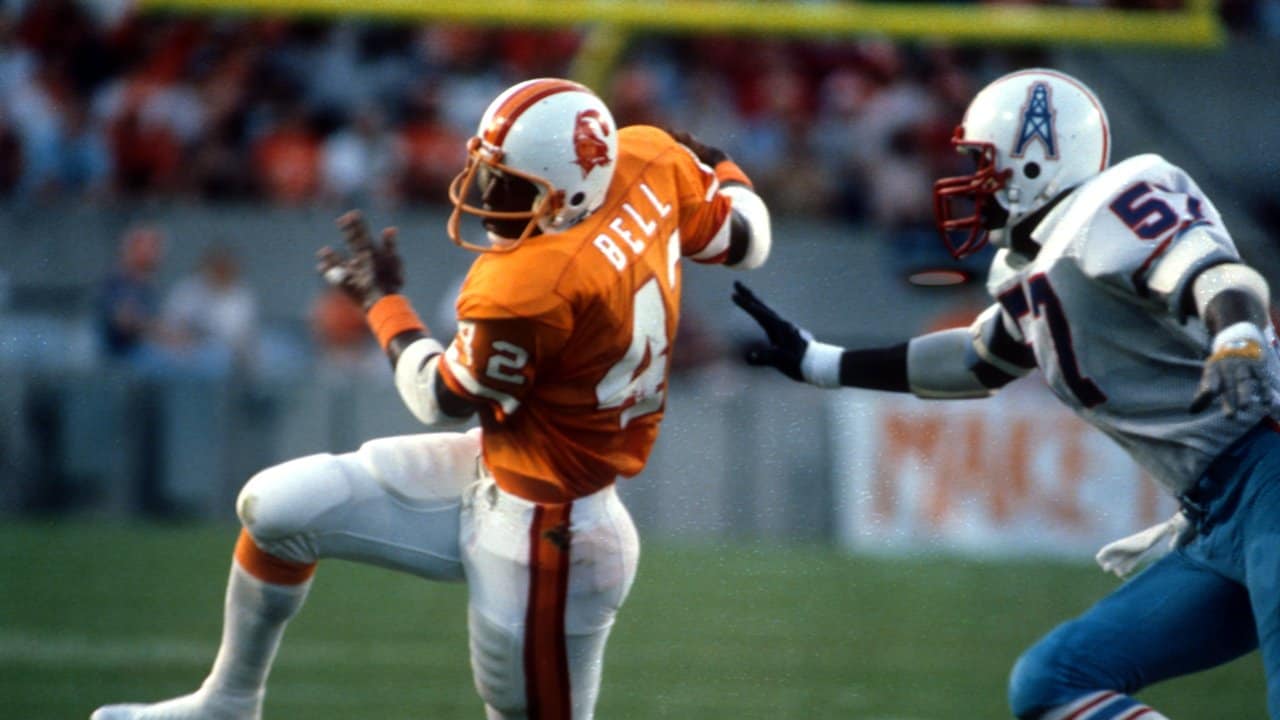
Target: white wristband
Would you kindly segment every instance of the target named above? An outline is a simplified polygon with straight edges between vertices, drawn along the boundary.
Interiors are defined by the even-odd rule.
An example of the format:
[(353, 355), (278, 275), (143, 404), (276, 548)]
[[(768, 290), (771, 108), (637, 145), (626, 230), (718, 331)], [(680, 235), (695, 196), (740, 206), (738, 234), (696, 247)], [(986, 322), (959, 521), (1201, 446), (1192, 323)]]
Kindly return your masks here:
[(816, 341), (810, 341), (801, 360), (801, 373), (806, 382), (824, 388), (840, 387), (840, 366), (844, 348)]
[(1259, 328), (1250, 321), (1241, 321), (1233, 324), (1224, 329), (1214, 336), (1211, 349), (1215, 353), (1227, 346), (1232, 344), (1254, 342), (1261, 346), (1265, 344), (1262, 334)]

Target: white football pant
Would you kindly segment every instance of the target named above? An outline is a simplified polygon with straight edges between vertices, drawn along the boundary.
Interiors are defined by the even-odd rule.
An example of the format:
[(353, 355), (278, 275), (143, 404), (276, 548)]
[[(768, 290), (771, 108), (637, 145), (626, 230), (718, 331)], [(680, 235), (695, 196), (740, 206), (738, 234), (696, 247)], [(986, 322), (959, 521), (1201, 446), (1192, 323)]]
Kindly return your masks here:
[(539, 505), (499, 490), (480, 462), (479, 430), (464, 433), (435, 433), (370, 440), (355, 452), (340, 455), (320, 454), (289, 461), (258, 473), (242, 489), (236, 508), (255, 544), (270, 554), (296, 563), (312, 563), (322, 558), (341, 558), (398, 570), (434, 580), (466, 581), (469, 589), (468, 619), (474, 680), (491, 720), (529, 717), (531, 703), (536, 703), (538, 720), (583, 720), (592, 717), (601, 679), (604, 649), (613, 621), (635, 578), (639, 549), (638, 538), (630, 516), (612, 486), (566, 505)]

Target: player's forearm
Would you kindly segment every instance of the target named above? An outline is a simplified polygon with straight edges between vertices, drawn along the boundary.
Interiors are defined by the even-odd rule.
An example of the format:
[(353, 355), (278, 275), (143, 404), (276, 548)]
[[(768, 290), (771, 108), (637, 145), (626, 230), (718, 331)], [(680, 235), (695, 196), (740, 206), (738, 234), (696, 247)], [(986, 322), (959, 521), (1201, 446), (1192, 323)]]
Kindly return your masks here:
[(1237, 263), (1228, 263), (1211, 267), (1201, 273), (1192, 284), (1193, 299), (1198, 314), (1211, 334), (1216, 335), (1228, 327), (1245, 321), (1261, 329), (1267, 325), (1269, 289), (1265, 279), (1250, 267)]
[(911, 393), (921, 398), (942, 399), (983, 397), (1015, 378), (1006, 374), (982, 372), (988, 365), (977, 357), (971, 346), (968, 330), (958, 329), (923, 335), (893, 346), (867, 349), (847, 349), (816, 342), (810, 342), (801, 364), (801, 371), (807, 382), (828, 387), (841, 386), (892, 392)]
[[(907, 343), (902, 343), (891, 347), (858, 349), (839, 349), (837, 374), (838, 384), (842, 386), (893, 392), (910, 392), (907, 380)], [(812, 342), (810, 351), (820, 356), (824, 349), (832, 347)], [(816, 363), (810, 360), (806, 374), (819, 371), (812, 368)]]
[(415, 341), (429, 336), (429, 332), (408, 300), (403, 295), (391, 294), (382, 297), (370, 306), (366, 313), (366, 321), (380, 346), (388, 357), (394, 369), (399, 357), (405, 349)]
[(422, 422), (429, 425), (452, 425), (464, 421), (472, 415), (472, 407), (452, 395), (439, 377), (438, 361), (445, 348), (431, 336), (407, 299), (400, 295), (387, 295), (371, 306), (366, 316), (367, 322), (391, 363), (398, 392), (409, 411)]
[(474, 407), (451, 392), (440, 376), (439, 365), (445, 349), (433, 338), (424, 336), (407, 346), (395, 361), (395, 385), (402, 400), (411, 413), (420, 421), (429, 426), (449, 427), (464, 422), (474, 414)]

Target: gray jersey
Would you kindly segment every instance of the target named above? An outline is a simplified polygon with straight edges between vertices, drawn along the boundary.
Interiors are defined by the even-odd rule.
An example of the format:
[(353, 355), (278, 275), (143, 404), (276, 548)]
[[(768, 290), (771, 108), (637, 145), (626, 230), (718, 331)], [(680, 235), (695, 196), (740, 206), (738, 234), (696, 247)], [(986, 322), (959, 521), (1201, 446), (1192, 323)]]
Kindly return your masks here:
[[(1078, 188), (1040, 223), (1031, 235), (1042, 248), (1030, 262), (1004, 249), (995, 255), (987, 286), (998, 306), (981, 315), (979, 323), (1002, 322), (1006, 331), (1029, 346), (1050, 389), (1075, 412), (1123, 446), (1162, 485), (1175, 494), (1187, 489), (1222, 450), (1262, 419), (1257, 413), (1228, 418), (1216, 402), (1196, 416), (1187, 412), (1200, 380), (1211, 337), (1197, 316), (1186, 317), (1185, 292), (1200, 269), (1241, 259), (1215, 207), (1186, 173), (1154, 154), (1135, 156), (1108, 169)], [(1273, 327), (1266, 329), (1272, 392), (1280, 398), (1280, 350)]]

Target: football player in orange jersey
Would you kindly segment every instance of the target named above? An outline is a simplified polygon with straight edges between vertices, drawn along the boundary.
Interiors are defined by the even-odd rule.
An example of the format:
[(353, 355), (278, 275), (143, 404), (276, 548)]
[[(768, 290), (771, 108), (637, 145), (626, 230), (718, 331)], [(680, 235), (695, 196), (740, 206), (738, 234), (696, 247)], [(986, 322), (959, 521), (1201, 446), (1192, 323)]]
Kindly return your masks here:
[[(454, 208), (447, 231), (458, 244), (480, 251), (457, 299), (458, 332), (446, 348), (433, 338), (402, 294), (403, 274), (393, 228), (372, 239), (355, 211), (339, 219), (350, 254), (323, 248), (318, 269), (364, 307), (370, 327), (389, 356), (400, 395), (413, 414), (429, 426), (458, 425), (478, 416), (480, 429), (375, 439), (350, 454), (308, 456), (266, 469), (247, 482), (236, 504), (243, 527), (232, 561), (221, 646), (208, 679), (190, 695), (151, 705), (113, 705), (95, 711), (93, 720), (260, 718), (267, 675), (285, 626), (304, 601), (318, 559), (336, 557), (370, 563), (431, 579), (468, 582), (472, 674), (489, 719), (574, 720), (593, 717), (608, 633), (634, 579), (639, 548), (634, 525), (615, 491), (615, 481), (642, 471), (664, 414), (669, 359), (679, 314), (682, 258), (748, 270), (765, 262), (771, 243), (769, 213), (742, 170), (718, 149), (649, 126), (616, 127), (606, 105), (586, 87), (566, 80), (543, 78), (516, 84), (493, 100), (468, 146), (468, 162), (449, 189)], [(486, 236), (477, 242), (463, 237), (472, 224)]]

